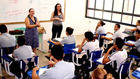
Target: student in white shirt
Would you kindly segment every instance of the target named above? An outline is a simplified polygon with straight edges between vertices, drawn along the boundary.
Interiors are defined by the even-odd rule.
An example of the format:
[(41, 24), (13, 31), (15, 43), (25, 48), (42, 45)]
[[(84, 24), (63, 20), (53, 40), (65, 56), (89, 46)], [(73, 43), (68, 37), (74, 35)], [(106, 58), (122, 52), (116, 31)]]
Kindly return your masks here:
[[(117, 69), (116, 72), (118, 72), (119, 68), (121, 65), (122, 64), (124, 63), (127, 58), (127, 52), (124, 48), (123, 50), (122, 48), (124, 44), (123, 38), (122, 40), (120, 37), (117, 37), (114, 44), (107, 52), (104, 56), (103, 60), (103, 64), (105, 64), (111, 61), (111, 62), (116, 61), (117, 65)], [(113, 50), (114, 48), (115, 50), (115, 52), (113, 54), (109, 55), (109, 52)], [(117, 79), (117, 78), (116, 77), (116, 79)]]
[(32, 50), (31, 46), (25, 45), (25, 40), (24, 36), (19, 36), (17, 40), (18, 46), (18, 48), (14, 50), (13, 56), (19, 60), (23, 60), (26, 59), (31, 58), (35, 55)]
[(55, 61), (51, 61), (49, 64), (54, 66), (52, 67), (47, 70), (42, 74), (41, 75), (37, 75), (36, 72), (38, 69), (37, 67), (34, 68), (32, 74), (32, 79), (73, 79), (74, 75), (75, 67), (73, 63), (71, 63), (63, 61), (64, 51), (63, 52), (63, 47), (59, 45), (54, 45), (51, 50), (52, 57), (51, 55), (52, 60), (53, 60)]
[(16, 40), (15, 36), (13, 36), (9, 34), (8, 35), (8, 30), (6, 26), (7, 25), (1, 24), (0, 27), (0, 33), (1, 31), (0, 40), (0, 48), (3, 47), (1, 48), (8, 47), (12, 47), (16, 46)]
[(74, 44), (75, 43), (75, 39), (73, 35), (72, 36), (74, 29), (70, 27), (67, 27), (66, 29), (66, 33), (67, 37), (63, 37), (65, 38), (61, 41), (59, 42), (52, 41), (51, 39), (48, 40), (56, 45), (62, 44), (60, 45), (67, 44)]
[[(84, 49), (85, 51), (89, 50), (89, 52), (95, 51), (95, 50), (99, 49), (99, 41), (94, 39), (93, 33), (89, 31), (87, 31), (86, 33), (85, 31), (85, 35), (84, 33), (85, 37), (82, 42), (81, 45), (77, 46), (79, 47), (78, 51), (79, 53), (83, 51)], [(86, 43), (86, 41), (87, 41), (87, 42)]]
[(105, 34), (105, 30), (103, 26), (106, 24), (101, 20), (100, 20), (97, 25), (95, 30), (96, 34)]
[(136, 28), (132, 29), (128, 29), (128, 30), (135, 31), (140, 30), (140, 20), (137, 20), (136, 24)]
[(114, 34), (109, 32), (108, 33), (113, 35), (113, 37), (111, 38), (107, 38), (109, 37), (102, 36), (102, 38), (109, 40), (113, 40), (117, 38), (118, 37), (122, 38), (123, 40), (124, 38), (123, 39), (123, 34), (120, 30), (120, 26), (121, 28), (120, 24), (115, 24), (114, 29), (115, 33), (114, 31)]
[(136, 40), (137, 41), (133, 44), (128, 43), (124, 43), (129, 46), (135, 46), (130, 50), (131, 51), (127, 53), (130, 55), (135, 55), (139, 57), (140, 57), (140, 30), (137, 30), (136, 32), (136, 36), (134, 37)]

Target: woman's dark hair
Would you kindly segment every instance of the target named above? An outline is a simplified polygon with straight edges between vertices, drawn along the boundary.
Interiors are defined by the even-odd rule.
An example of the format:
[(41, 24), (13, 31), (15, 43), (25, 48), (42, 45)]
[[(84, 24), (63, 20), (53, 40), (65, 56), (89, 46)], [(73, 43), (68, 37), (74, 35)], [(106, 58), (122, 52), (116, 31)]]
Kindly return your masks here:
[(124, 40), (122, 38), (118, 37), (117, 37), (115, 41), (115, 43), (119, 49), (123, 49), (122, 48), (124, 44)]
[(29, 11), (30, 12), (33, 8), (30, 8)]
[(85, 32), (84, 36), (85, 34), (85, 38), (86, 38), (90, 41), (94, 40), (93, 39), (93, 33), (90, 31), (86, 31), (88, 32)]
[(70, 36), (71, 34), (72, 36), (73, 32), (74, 29), (70, 27), (68, 27), (67, 26), (66, 31)]
[(7, 32), (7, 28), (5, 24), (0, 24), (0, 32), (2, 33), (6, 33)]
[(62, 60), (63, 58), (64, 51), (62, 46), (60, 45), (54, 45), (51, 50), (51, 52), (52, 56), (58, 60)]
[(102, 26), (104, 26), (106, 24), (101, 20), (100, 19), (101, 25)]
[(25, 37), (23, 36), (18, 36), (17, 42), (19, 46), (21, 46), (25, 45)]
[[(55, 5), (54, 16), (57, 16), (58, 14), (57, 6), (59, 5), (62, 6), (60, 5), (62, 4), (58, 3)], [(60, 8), (60, 13), (62, 13), (62, 10)]]

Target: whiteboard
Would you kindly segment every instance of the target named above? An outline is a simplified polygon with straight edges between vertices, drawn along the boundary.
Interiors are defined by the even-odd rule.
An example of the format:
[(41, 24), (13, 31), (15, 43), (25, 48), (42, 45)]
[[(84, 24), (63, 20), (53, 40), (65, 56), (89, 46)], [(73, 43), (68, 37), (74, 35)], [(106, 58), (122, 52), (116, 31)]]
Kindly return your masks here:
[(51, 15), (54, 10), (55, 5), (58, 3), (60, 3), (62, 6), (62, 11), (64, 14), (64, 10), (65, 0), (0, 0), (0, 23), (18, 22), (24, 22), (24, 21), (28, 14), (28, 10), (31, 8), (34, 8), (35, 10), (35, 16), (40, 20), (38, 21), (50, 20)]

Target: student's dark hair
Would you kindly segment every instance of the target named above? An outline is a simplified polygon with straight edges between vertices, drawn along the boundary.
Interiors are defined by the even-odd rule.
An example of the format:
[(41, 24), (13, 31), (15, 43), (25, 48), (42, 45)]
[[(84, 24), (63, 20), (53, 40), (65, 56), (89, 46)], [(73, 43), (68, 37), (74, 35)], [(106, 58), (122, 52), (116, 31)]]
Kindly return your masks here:
[(101, 20), (100, 19), (101, 25), (102, 26), (104, 26), (106, 24)]
[(30, 8), (29, 11), (30, 12), (33, 8)]
[(85, 34), (85, 38), (86, 38), (90, 41), (94, 40), (93, 39), (93, 33), (90, 31), (86, 31), (88, 32), (85, 32), (84, 36)]
[(140, 30), (135, 31), (139, 34), (140, 34)]
[[(54, 16), (57, 16), (58, 14), (57, 6), (59, 5), (62, 6), (60, 5), (62, 4), (58, 3), (55, 5)], [(62, 13), (62, 10), (60, 8), (60, 13)]]
[(7, 28), (5, 24), (0, 24), (0, 32), (2, 33), (6, 33), (7, 32)]
[(69, 27), (68, 28), (67, 26), (66, 31), (69, 35), (72, 35), (74, 30), (73, 28)]
[(25, 45), (25, 37), (23, 36), (18, 36), (17, 41), (18, 45), (21, 46)]
[(63, 58), (64, 51), (62, 46), (60, 45), (54, 45), (51, 50), (51, 52), (52, 56), (58, 60), (62, 60)]
[(140, 25), (140, 20), (138, 20), (137, 21)]
[(115, 43), (119, 49), (123, 49), (122, 48), (124, 44), (124, 40), (122, 38), (118, 37), (117, 37), (115, 41)]
[(116, 23), (118, 24), (114, 24), (117, 25), (118, 28), (122, 27), (119, 25), (121, 24)]

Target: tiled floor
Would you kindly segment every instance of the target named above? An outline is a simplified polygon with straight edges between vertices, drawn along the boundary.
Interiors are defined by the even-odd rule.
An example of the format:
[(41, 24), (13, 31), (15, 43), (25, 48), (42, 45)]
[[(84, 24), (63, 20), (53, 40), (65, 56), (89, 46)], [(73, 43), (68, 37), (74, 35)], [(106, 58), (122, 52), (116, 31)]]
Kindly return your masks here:
[[(48, 60), (44, 57), (47, 55), (49, 55), (49, 53), (45, 52), (46, 53), (42, 53), (42, 52), (38, 50), (37, 53), (37, 54), (39, 57), (39, 67), (43, 67), (42, 66), (48, 65)], [(83, 35), (77, 35), (76, 37), (75, 35), (76, 41), (76, 43), (77, 45), (81, 43), (84, 37)], [(4, 70), (3, 72), (6, 79), (14, 79), (14, 77), (8, 76), (5, 72)], [(45, 40), (44, 45), (45, 50), (49, 51), (48, 50), (48, 47), (49, 43), (48, 45), (46, 41)], [(131, 79), (137, 79), (135, 78), (131, 76)], [(103, 67), (101, 64), (99, 67)], [(0, 77), (0, 79), (1, 79), (1, 78)]]

